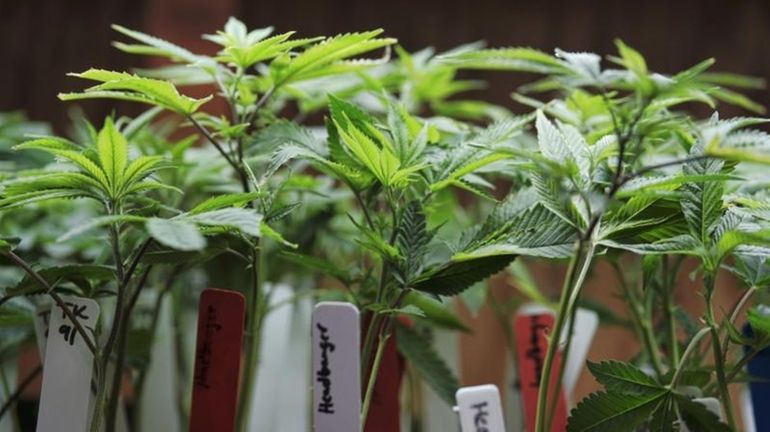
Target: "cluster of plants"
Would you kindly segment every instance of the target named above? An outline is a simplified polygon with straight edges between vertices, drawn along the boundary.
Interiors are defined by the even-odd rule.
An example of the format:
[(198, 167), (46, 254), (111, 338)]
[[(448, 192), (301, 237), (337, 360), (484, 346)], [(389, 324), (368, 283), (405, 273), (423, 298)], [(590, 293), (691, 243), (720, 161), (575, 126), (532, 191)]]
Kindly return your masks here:
[[(125, 53), (164, 57), (169, 66), (127, 72), (93, 69), (72, 75), (91, 84), (81, 92), (58, 95), (64, 102), (100, 98), (136, 102), (150, 108), (134, 118), (116, 113), (95, 123), (76, 115), (69, 138), (42, 133), (15, 116), (0, 117), (0, 255), (0, 357), (9, 359), (34, 338), (31, 322), (35, 305), (46, 300), (61, 304), (63, 294), (93, 298), (108, 306), (94, 335), (77, 326), (95, 356), (95, 404), (90, 430), (114, 430), (123, 377), (128, 376), (141, 396), (162, 298), (172, 297), (176, 317), (195, 307), (196, 294), (207, 285), (242, 291), (247, 299), (244, 365), (238, 410), (238, 430), (247, 430), (260, 359), (262, 330), (276, 283), (289, 282), (297, 295), (353, 302), (369, 317), (361, 349), (364, 394), (362, 417), (366, 419), (384, 348), (393, 334), (411, 369), (451, 405), (459, 382), (429, 345), (433, 327), (467, 331), (448, 300), (456, 295), (471, 304), (486, 296), (486, 279), (509, 270), (525, 297), (554, 306), (557, 318), (552, 334), (571, 333), (578, 305), (586, 305), (582, 289), (596, 260), (610, 262), (630, 314), (620, 318), (639, 339), (642, 349), (632, 360), (589, 363), (588, 368), (604, 389), (579, 402), (570, 415), (568, 431), (626, 430), (736, 430), (730, 383), (745, 381), (744, 365), (770, 344), (770, 318), (761, 305), (768, 302), (770, 196), (764, 170), (770, 162), (770, 136), (755, 128), (766, 120), (752, 117), (722, 118), (714, 111), (719, 101), (757, 112), (762, 108), (738, 91), (762, 85), (755, 79), (710, 71), (712, 59), (675, 74), (652, 73), (639, 53), (620, 41), (616, 57), (558, 51), (553, 55), (529, 48), (487, 49), (476, 43), (438, 54), (429, 49), (410, 54), (379, 30), (308, 39), (266, 28), (252, 30), (231, 18), (222, 31), (203, 37), (218, 47), (215, 56), (202, 55), (146, 34), (115, 26), (125, 41), (114, 45)], [(467, 78), (476, 70), (518, 71), (542, 76), (512, 95), (529, 112), (522, 115), (468, 96), (485, 83)], [(559, 299), (554, 302), (527, 282), (526, 266), (534, 260), (564, 260), (568, 267)], [(705, 307), (703, 317), (692, 317), (673, 301), (682, 262), (695, 259)], [(746, 287), (732, 309), (722, 314), (713, 307), (717, 275), (729, 271)], [(557, 397), (541, 379), (537, 432), (548, 430)], [(554, 370), (554, 354), (570, 350), (552, 336), (542, 372), (561, 381), (564, 370)], [(693, 398), (715, 395), (723, 404), (724, 422)], [(183, 95), (187, 85), (208, 85), (213, 95), (198, 99)], [(138, 318), (137, 306), (142, 298), (153, 299), (149, 320)], [(180, 383), (189, 381), (189, 367), (179, 367)], [(186, 400), (181, 389), (179, 417), (185, 418)], [(745, 318), (753, 332), (747, 335), (739, 327)], [(395, 318), (410, 316), (411, 327)]]

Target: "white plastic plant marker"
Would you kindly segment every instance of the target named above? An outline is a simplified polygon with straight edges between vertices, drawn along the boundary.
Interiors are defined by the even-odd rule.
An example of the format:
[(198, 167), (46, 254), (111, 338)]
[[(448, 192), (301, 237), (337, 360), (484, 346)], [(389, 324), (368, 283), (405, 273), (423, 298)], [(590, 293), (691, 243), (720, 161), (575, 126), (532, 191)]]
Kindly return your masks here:
[[(179, 416), (175, 415), (177, 408), (177, 384), (175, 368), (176, 368), (174, 348), (174, 332), (172, 320), (173, 314), (171, 298), (167, 296), (161, 303), (156, 331), (151, 349), (151, 354), (143, 391), (140, 401), (141, 405), (140, 430), (153, 431), (176, 432), (181, 430)], [(154, 295), (147, 296), (141, 306), (148, 309), (148, 314), (155, 303), (157, 294), (153, 291), (146, 290)], [(195, 336), (195, 328), (190, 333)]]
[(51, 310), (51, 302), (43, 302), (36, 307), (33, 322), (38, 350), (41, 361), (45, 360), (45, 353)]
[[(583, 308), (579, 308), (576, 312), (572, 343), (566, 357), (567, 361), (565, 368), (563, 386), (566, 395), (571, 395), (579, 378), (581, 373), (584, 369), (587, 356), (599, 324), (599, 318), (596, 312)], [(566, 340), (568, 329), (565, 327), (561, 340)]]
[(500, 394), (496, 385), (484, 385), (460, 388), (456, 393), (457, 408), (462, 432), (505, 432), (502, 408)]
[(748, 386), (744, 385), (741, 391), (740, 399), (741, 401), (740, 405), (744, 426), (744, 432), (757, 432), (753, 406), (753, 402), (751, 398), (751, 393)]
[[(66, 316), (60, 306), (55, 305), (52, 309), (44, 362), (43, 379), (37, 427), (38, 432), (60, 431), (65, 432), (76, 432), (85, 431), (88, 425), (88, 411), (91, 398), (91, 382), (93, 370), (93, 356), (83, 338), (76, 330), (73, 324)], [(63, 297), (67, 305), (82, 327), (92, 334), (99, 315), (99, 305), (92, 299), (73, 297)]]
[(321, 302), (315, 306), (312, 319), (313, 379), (313, 403), (314, 427), (315, 432), (360, 432), (361, 428), (360, 410), (361, 406), (360, 362), (359, 348), (360, 344), (360, 319), (358, 309), (350, 303), (338, 302)]
[[(705, 397), (703, 398), (697, 398), (693, 399), (693, 402), (699, 403), (704, 405), (707, 410), (717, 415), (721, 421), (724, 421), (725, 419), (722, 408), (721, 402), (717, 398), (711, 397)], [(698, 432), (696, 431), (692, 431), (682, 422), (681, 429), (682, 432)]]
[(261, 361), (256, 379), (257, 385), (250, 415), (250, 431), (307, 431), (310, 424), (310, 396), (307, 390), (310, 386), (310, 335), (307, 331), (310, 321), (312, 302), (309, 296), (297, 296), (293, 287), (285, 284), (278, 284), (269, 288), (271, 313), (266, 316), (263, 326), (263, 339), (260, 357)]
[[(432, 387), (423, 381), (421, 384), (422, 388), (424, 414), (422, 417), (422, 430), (426, 432), (438, 432), (455, 431), (457, 427), (457, 418), (451, 407), (439, 396), (435, 392)], [(454, 331), (436, 328), (433, 333), (433, 337), (432, 344), (438, 355), (442, 358), (453, 373), (457, 375), (459, 368), (459, 359), (458, 346), (459, 338), (458, 334)], [(409, 430), (408, 425), (402, 424), (402, 430)], [(401, 418), (406, 420), (406, 415)]]

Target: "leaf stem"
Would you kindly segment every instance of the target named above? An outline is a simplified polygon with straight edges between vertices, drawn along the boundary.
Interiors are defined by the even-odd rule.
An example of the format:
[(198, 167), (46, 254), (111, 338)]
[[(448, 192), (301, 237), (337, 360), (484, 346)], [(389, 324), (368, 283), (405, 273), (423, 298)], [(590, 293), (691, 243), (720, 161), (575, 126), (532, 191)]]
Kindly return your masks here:
[(736, 430), (734, 414), (727, 381), (725, 374), (725, 365), (718, 327), (714, 319), (713, 306), (713, 294), (715, 286), (714, 274), (708, 274), (704, 276), (704, 283), (706, 291), (706, 322), (711, 334), (713, 354), (716, 373), (720, 396), (725, 409), (728, 424), (732, 430)]
[(682, 356), (676, 368), (669, 385), (670, 388), (675, 388), (678, 382), (680, 376), (684, 369), (686, 362), (691, 354), (696, 351), (699, 342), (710, 330), (707, 326), (695, 334), (689, 343)]
[(92, 339), (92, 336), (87, 333), (77, 318), (72, 312), (63, 299), (56, 293), (51, 285), (25, 261), (20, 257), (11, 251), (6, 251), (2, 253), (27, 273), (31, 277), (43, 287), (46, 292), (62, 310), (66, 317), (72, 322), (75, 329), (79, 335), (83, 338), (86, 345), (92, 354), (96, 355), (97, 349)]
[[(564, 284), (554, 326), (552, 330), (543, 366), (538, 395), (535, 431), (540, 432), (545, 432), (549, 416), (546, 411), (549, 391), (551, 384), (551, 376), (556, 354), (559, 350), (560, 339), (566, 320), (570, 318), (574, 307), (588, 271), (593, 259), (595, 243), (592, 236), (587, 240), (580, 239), (576, 243), (576, 250), (570, 262)], [(561, 380), (557, 377), (557, 382)], [(560, 391), (557, 387), (555, 391)]]
[(377, 349), (371, 369), (365, 395), (363, 402), (361, 416), (361, 427), (364, 428), (367, 420), (370, 405), (377, 378), (378, 373), (384, 351), (385, 348), (390, 335), (386, 334), (382, 334), (379, 338)]
[(9, 395), (0, 408), (0, 420), (12, 408), (21, 397), (22, 394), (31, 383), (42, 373), (43, 367), (41, 363), (20, 382), (17, 388), (13, 393)]

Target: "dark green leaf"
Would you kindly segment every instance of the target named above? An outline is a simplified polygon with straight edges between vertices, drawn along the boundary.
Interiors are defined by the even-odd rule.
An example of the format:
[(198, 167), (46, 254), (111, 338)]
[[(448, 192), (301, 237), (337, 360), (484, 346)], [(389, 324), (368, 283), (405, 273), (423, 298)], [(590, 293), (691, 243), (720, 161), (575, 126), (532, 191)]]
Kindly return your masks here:
[(459, 386), (457, 379), (438, 354), (433, 350), (430, 340), (426, 339), (417, 332), (399, 324), (396, 328), (396, 339), (398, 350), (423, 379), (445, 402), (451, 406), (455, 405), (455, 394)]

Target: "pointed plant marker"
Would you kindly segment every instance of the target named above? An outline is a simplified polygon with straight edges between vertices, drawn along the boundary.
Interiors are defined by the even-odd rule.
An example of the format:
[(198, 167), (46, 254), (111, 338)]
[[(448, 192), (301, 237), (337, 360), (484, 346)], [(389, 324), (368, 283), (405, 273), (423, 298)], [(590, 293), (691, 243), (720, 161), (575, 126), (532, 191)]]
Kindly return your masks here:
[[(517, 361), (523, 405), (525, 416), (525, 430), (530, 431), (535, 430), (536, 412), (539, 386), (548, 345), (548, 336), (554, 324), (554, 316), (551, 311), (543, 307), (525, 305), (514, 318), (514, 331), (516, 336), (517, 352)], [(554, 389), (556, 373), (559, 369), (562, 356), (560, 351), (555, 358), (549, 389), (549, 399), (555, 396), (559, 398), (553, 415), (551, 431), (566, 431), (567, 419), (566, 399), (563, 389)]]
[[(88, 413), (91, 396), (91, 382), (93, 371), (93, 356), (86, 343), (58, 304), (51, 308), (47, 343), (45, 342), (45, 356), (43, 374), (43, 380), (37, 426), (37, 432), (62, 431), (85, 431), (88, 426)], [(100, 311), (98, 304), (92, 299), (76, 297), (62, 297), (82, 328), (93, 333)]]
[(358, 309), (350, 303), (338, 302), (321, 302), (314, 307), (312, 325), (313, 361), (312, 365), (313, 383), (313, 400), (314, 432), (360, 432), (361, 428), (360, 412), (361, 407), (360, 357), (359, 349), (360, 343), (360, 322)]
[(461, 432), (505, 432), (505, 429), (500, 394), (498, 388), (494, 385), (479, 385), (481, 386), (466, 387), (459, 389), (456, 393), (457, 409), (459, 416), (461, 428)]
[(245, 312), (245, 301), (243, 295), (234, 291), (209, 288), (203, 291), (200, 298), (195, 359), (190, 425), (190, 432), (221, 431), (233, 431), (235, 427), (235, 420)]
[[(574, 389), (579, 377), (584, 368), (588, 352), (599, 324), (599, 319), (597, 313), (591, 310), (583, 308), (579, 308), (576, 312), (575, 323), (572, 335), (572, 341), (568, 355), (569, 363), (566, 364), (563, 382), (563, 387), (566, 394), (570, 395)], [(566, 341), (569, 335), (563, 334), (562, 339)], [(567, 333), (568, 329), (566, 327), (563, 333)]]

